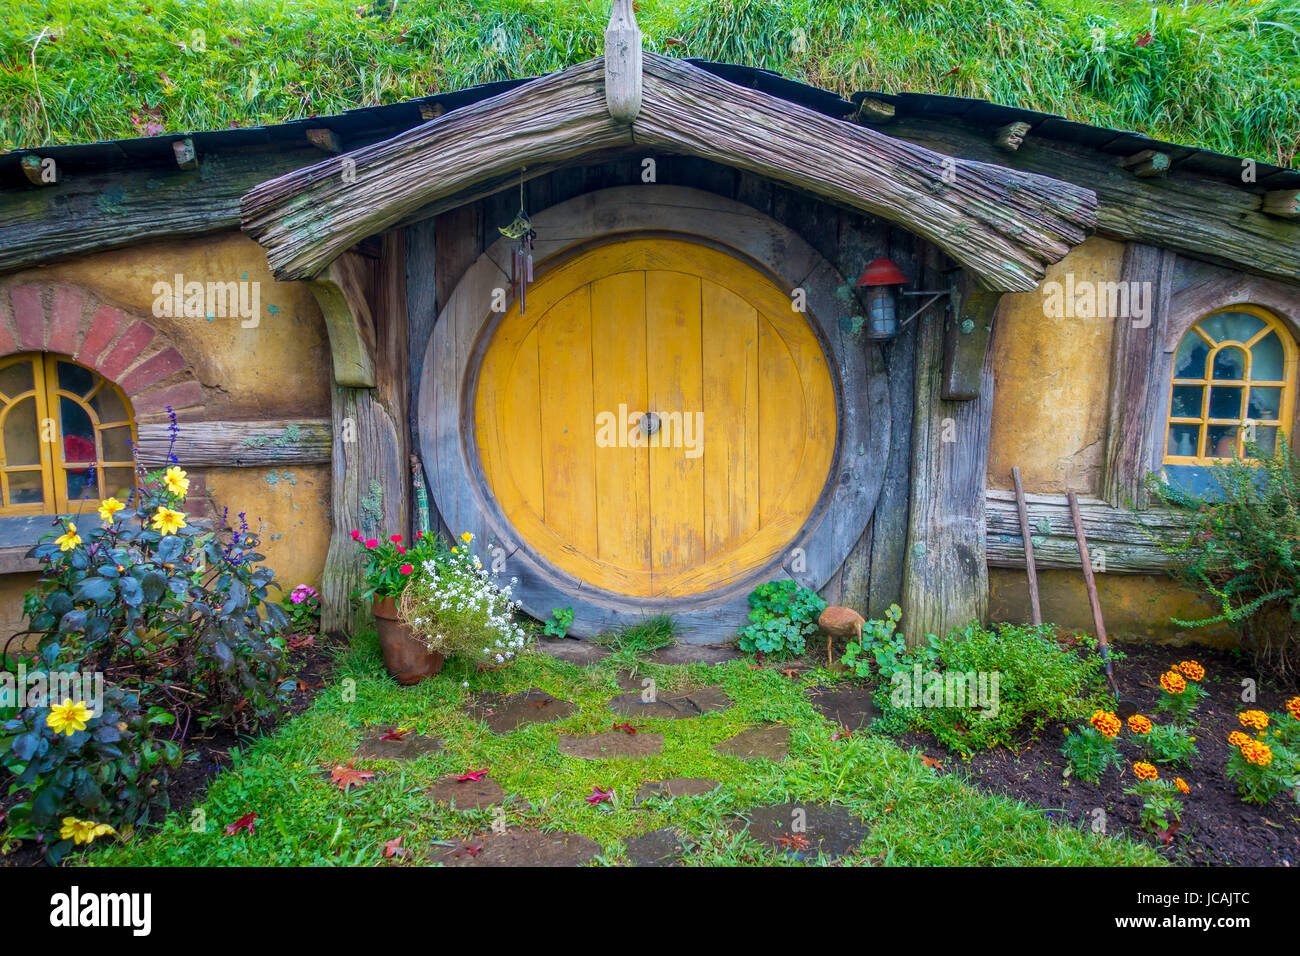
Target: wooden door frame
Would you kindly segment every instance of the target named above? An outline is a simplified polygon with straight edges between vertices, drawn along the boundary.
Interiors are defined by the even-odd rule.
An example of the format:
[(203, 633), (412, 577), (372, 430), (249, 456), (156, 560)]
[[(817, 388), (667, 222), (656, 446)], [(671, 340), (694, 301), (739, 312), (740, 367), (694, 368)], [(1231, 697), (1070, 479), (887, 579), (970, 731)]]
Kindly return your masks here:
[(655, 233), (722, 248), (789, 290), (805, 290), (806, 316), (829, 359), (839, 425), (832, 468), (815, 511), (781, 554), (743, 579), (710, 595), (685, 598), (631, 598), (595, 588), (535, 556), (502, 514), (478, 465), (473, 408), (479, 362), (503, 313), (489, 311), (497, 289), (509, 293), (511, 241), (498, 239), (466, 272), (440, 312), (425, 352), (418, 407), (419, 442), (434, 504), (452, 533), (473, 532), (485, 565), (518, 582), (514, 593), (529, 613), (545, 619), (554, 608), (574, 607), (573, 634), (586, 637), (660, 613), (674, 614), (688, 643), (729, 641), (746, 618), (748, 593), (759, 581), (786, 576), (819, 590), (842, 564), (868, 523), (880, 493), (890, 442), (891, 417), (887, 380), (879, 348), (852, 327), (848, 307), (835, 293), (847, 283), (835, 268), (793, 231), (748, 206), (707, 192), (686, 187), (647, 184), (594, 191), (549, 208), (532, 217), (538, 236), (534, 253), (539, 273), (583, 246), (633, 233)]

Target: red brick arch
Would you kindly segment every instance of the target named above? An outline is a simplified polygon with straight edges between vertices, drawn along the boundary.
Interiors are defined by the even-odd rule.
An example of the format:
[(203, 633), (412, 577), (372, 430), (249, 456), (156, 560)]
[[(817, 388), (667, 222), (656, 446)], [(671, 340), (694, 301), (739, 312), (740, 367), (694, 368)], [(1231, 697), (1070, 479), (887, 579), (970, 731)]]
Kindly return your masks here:
[(129, 314), (103, 302), (91, 292), (73, 285), (26, 283), (0, 290), (0, 356), (23, 352), (50, 352), (68, 355), (118, 385), (131, 401), (137, 420), (159, 417), (169, 405), (178, 411), (203, 404), (203, 390), (190, 363), (168, 338), (143, 319)]

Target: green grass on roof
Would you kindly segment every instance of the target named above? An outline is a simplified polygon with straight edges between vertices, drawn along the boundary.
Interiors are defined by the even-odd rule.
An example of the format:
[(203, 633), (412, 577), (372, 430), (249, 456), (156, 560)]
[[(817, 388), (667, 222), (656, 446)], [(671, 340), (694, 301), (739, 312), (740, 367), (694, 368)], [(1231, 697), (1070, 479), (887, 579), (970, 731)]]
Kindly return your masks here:
[[(639, 0), (638, 13), (647, 49), (766, 68), (844, 94), (863, 89), (930, 92), (982, 98), (1290, 166), (1300, 144), (1300, 0), (1225, 0), (1209, 3), (1102, 0), (696, 0)], [(135, 0), (8, 0), (0, 29), (0, 146), (12, 148), (281, 122), (560, 69), (602, 52), (608, 0)]]

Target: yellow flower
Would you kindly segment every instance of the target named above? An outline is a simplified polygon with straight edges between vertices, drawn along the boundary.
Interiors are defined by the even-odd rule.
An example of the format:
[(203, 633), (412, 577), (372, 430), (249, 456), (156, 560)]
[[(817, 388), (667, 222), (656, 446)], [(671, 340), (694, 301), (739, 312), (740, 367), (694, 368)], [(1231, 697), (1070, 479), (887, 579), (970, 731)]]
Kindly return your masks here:
[(1147, 762), (1139, 761), (1133, 765), (1134, 774), (1141, 780), (1146, 781), (1155, 781), (1158, 777), (1158, 772), (1155, 766)]
[(114, 497), (110, 497), (102, 501), (97, 512), (102, 521), (111, 522), (114, 518), (116, 513), (126, 507), (125, 505)]
[(93, 712), (86, 708), (84, 700), (74, 704), (70, 698), (65, 698), (62, 704), (52, 706), (50, 714), (46, 717), (46, 723), (57, 733), (64, 733), (69, 736), (78, 731), (84, 730), (86, 726), (86, 721), (94, 716)]
[(97, 837), (108, 834), (116, 834), (114, 828), (107, 824), (77, 819), (73, 817), (65, 817), (60, 832), (60, 838), (65, 840), (72, 839), (76, 845), (89, 844), (94, 841)]
[(69, 551), (83, 542), (77, 533), (76, 525), (70, 521), (67, 525), (67, 531), (61, 536), (56, 539), (61, 551)]
[(1271, 749), (1266, 744), (1248, 741), (1241, 748), (1242, 754), (1248, 762), (1261, 766), (1266, 766), (1271, 762), (1273, 757)]
[(152, 519), (153, 527), (164, 536), (175, 533), (180, 529), (186, 527), (186, 519), (183, 513), (171, 509), (160, 505)]
[(1160, 685), (1167, 693), (1174, 694), (1179, 694), (1186, 690), (1186, 681), (1181, 673), (1175, 670), (1170, 670), (1161, 676), (1160, 681)]
[(1228, 741), (1233, 746), (1241, 747), (1251, 742), (1249, 737), (1240, 731), (1235, 731), (1229, 734)]
[(1190, 793), (1190, 789), (1186, 782), (1180, 777), (1175, 777), (1174, 782), (1175, 786), (1179, 791), (1185, 795)]
[(1300, 696), (1290, 698), (1287, 702), (1285, 706), (1288, 713), (1295, 719), (1300, 720)]
[(473, 534), (469, 532), (465, 532), (460, 535), (460, 540), (467, 544), (473, 541)]
[(1119, 718), (1112, 713), (1102, 710), (1096, 710), (1089, 721), (1095, 729), (1107, 737), (1114, 737), (1120, 732), (1121, 726)]
[(1144, 734), (1151, 732), (1152, 728), (1152, 723), (1148, 718), (1142, 715), (1134, 715), (1129, 717), (1127, 722), (1130, 730), (1135, 733)]
[(1265, 712), (1258, 710), (1248, 710), (1239, 714), (1239, 719), (1242, 725), (1249, 728), (1257, 730), (1264, 730), (1269, 724), (1269, 717)]
[(182, 498), (188, 491), (190, 483), (185, 471), (178, 466), (173, 465), (167, 469), (164, 475), (164, 483), (170, 493)]
[(1176, 665), (1176, 669), (1187, 679), (1198, 682), (1203, 679), (1205, 672), (1204, 667), (1194, 660), (1185, 660)]

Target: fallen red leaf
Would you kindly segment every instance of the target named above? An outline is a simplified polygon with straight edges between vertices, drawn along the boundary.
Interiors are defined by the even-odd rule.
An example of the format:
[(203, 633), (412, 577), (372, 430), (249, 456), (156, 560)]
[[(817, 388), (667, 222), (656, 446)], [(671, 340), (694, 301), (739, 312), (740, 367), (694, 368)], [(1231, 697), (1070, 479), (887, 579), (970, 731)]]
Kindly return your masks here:
[(790, 678), (797, 678), (801, 672), (795, 668), (790, 668), (788, 669), (783, 669), (780, 673)]
[(483, 848), (481, 844), (477, 846), (465, 846), (462, 850), (455, 853), (454, 856), (458, 858), (463, 855), (468, 855), (471, 857), (475, 857), (480, 853)]
[(638, 732), (636, 728), (627, 723), (617, 724), (614, 724), (612, 729), (616, 731), (622, 731), (630, 735), (634, 735)]
[(594, 787), (592, 795), (585, 798), (585, 801), (593, 805), (597, 805), (604, 802), (612, 801), (613, 797), (613, 792), (604, 790), (598, 786)]
[(1152, 42), (1153, 38), (1152, 32), (1148, 31), (1136, 39), (1136, 45), (1140, 48), (1144, 48)]
[(942, 769), (942, 760), (930, 757), (926, 755), (922, 754), (921, 759), (925, 766), (933, 770), (936, 769)]
[(250, 812), (225, 827), (225, 835), (232, 836), (242, 831), (247, 831), (250, 835), (254, 834), (257, 814)]
[(475, 782), (479, 780), (488, 773), (488, 768), (475, 771), (470, 771), (457, 777), (457, 782)]
[(336, 765), (331, 772), (331, 780), (340, 790), (347, 792), (352, 786), (360, 786), (366, 781), (371, 779), (375, 776), (373, 772), (354, 768), (355, 759), (348, 761), (347, 765)]
[(384, 854), (385, 858), (390, 858), (394, 856), (404, 856), (407, 850), (401, 845), (405, 836), (400, 836), (394, 839), (384, 842)]
[(831, 741), (837, 741), (843, 739), (850, 739), (854, 734), (843, 725), (841, 725), (841, 729), (831, 735)]
[(774, 838), (774, 842), (786, 850), (794, 849), (801, 850), (807, 850), (810, 846), (808, 839), (803, 834), (793, 834), (789, 836), (783, 836)]
[(1171, 844), (1174, 837), (1180, 829), (1180, 822), (1176, 820), (1171, 823), (1169, 827), (1164, 829), (1156, 829), (1155, 834), (1159, 839), (1162, 845), (1167, 846)]
[(384, 741), (390, 740), (397, 741), (401, 741), (412, 732), (409, 728), (394, 728), (380, 736), (379, 740)]

